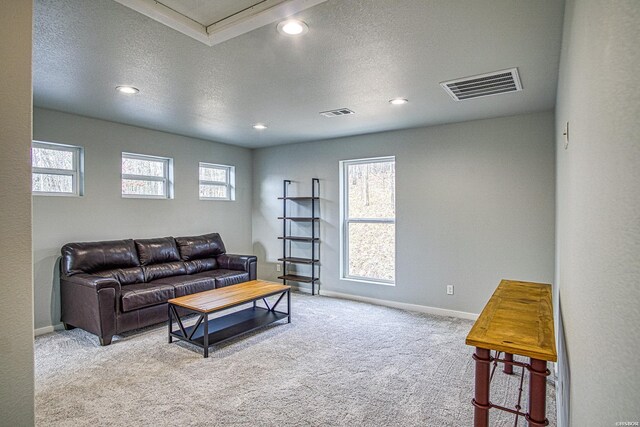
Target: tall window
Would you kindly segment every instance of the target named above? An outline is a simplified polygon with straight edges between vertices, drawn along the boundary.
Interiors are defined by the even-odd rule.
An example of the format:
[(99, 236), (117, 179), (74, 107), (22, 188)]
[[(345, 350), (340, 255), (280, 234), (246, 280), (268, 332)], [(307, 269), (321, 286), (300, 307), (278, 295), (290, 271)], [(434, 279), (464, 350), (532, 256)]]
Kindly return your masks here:
[(32, 144), (32, 193), (40, 195), (57, 195), (78, 196), (83, 194), (83, 178), (82, 174), (83, 156), (83, 149), (80, 147), (44, 142), (34, 141)]
[(343, 278), (390, 284), (394, 284), (395, 278), (395, 157), (341, 161), (342, 179), (342, 216), (343, 220), (342, 239), (342, 274)]
[(206, 163), (199, 163), (199, 198), (202, 200), (235, 200), (235, 167), (231, 166)]
[(173, 198), (173, 159), (160, 157), (129, 153), (122, 152), (122, 197), (149, 198)]

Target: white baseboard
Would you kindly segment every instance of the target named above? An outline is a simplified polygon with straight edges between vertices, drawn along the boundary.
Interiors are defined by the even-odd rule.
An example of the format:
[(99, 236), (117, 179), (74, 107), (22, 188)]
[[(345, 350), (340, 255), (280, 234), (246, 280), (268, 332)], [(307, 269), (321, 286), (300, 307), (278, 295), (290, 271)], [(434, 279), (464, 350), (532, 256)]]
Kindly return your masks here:
[[(293, 288), (293, 290), (301, 293), (305, 293), (311, 295), (311, 287), (304, 287), (296, 285), (291, 285), (287, 284)], [(317, 287), (316, 289), (316, 293), (318, 293)], [(323, 293), (324, 295), (324, 290)]]
[(355, 295), (341, 293), (327, 290), (322, 290), (321, 295), (331, 297), (353, 300), (405, 310), (442, 316), (446, 316), (472, 320), (477, 320), (479, 314), (470, 313), (466, 312), (439, 308), (414, 304), (405, 303), (359, 296)]
[(35, 329), (34, 332), (34, 336), (38, 336), (50, 333), (55, 331), (64, 329), (64, 328), (61, 322), (60, 324), (52, 325), (40, 328)]

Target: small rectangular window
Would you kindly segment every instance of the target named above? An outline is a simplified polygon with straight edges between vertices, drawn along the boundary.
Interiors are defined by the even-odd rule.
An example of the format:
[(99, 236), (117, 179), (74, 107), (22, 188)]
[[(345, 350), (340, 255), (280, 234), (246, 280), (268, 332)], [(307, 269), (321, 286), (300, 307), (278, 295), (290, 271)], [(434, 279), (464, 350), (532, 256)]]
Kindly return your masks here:
[(199, 198), (202, 200), (235, 200), (235, 166), (220, 165), (200, 162), (199, 165)]
[(169, 158), (122, 152), (122, 196), (136, 198), (173, 198), (173, 160)]
[(342, 235), (342, 278), (390, 284), (395, 283), (395, 157), (341, 161), (342, 177), (342, 196), (341, 200), (343, 224)]
[(55, 195), (78, 196), (83, 195), (83, 151), (82, 147), (47, 142), (33, 141), (32, 146), (32, 193), (36, 195)]

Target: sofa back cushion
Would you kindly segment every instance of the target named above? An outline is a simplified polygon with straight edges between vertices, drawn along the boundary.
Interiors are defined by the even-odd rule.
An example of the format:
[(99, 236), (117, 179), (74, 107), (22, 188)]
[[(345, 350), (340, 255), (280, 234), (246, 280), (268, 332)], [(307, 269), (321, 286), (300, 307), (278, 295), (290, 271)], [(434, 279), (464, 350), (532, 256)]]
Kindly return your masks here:
[(145, 266), (155, 264), (167, 263), (180, 260), (180, 256), (173, 237), (163, 237), (165, 238), (143, 239), (134, 240), (141, 266)]
[(62, 264), (63, 274), (69, 276), (80, 273), (85, 273), (92, 274), (100, 271), (136, 267), (140, 267), (135, 245), (133, 240), (129, 239), (125, 240), (69, 243), (63, 246), (61, 250), (62, 256)]
[(144, 275), (145, 282), (150, 282), (154, 280), (163, 278), (168, 277), (180, 275), (186, 275), (187, 273), (186, 267), (182, 261), (173, 262), (143, 266), (142, 268)]
[(186, 261), (216, 257), (227, 252), (220, 236), (218, 233), (205, 234), (207, 235), (182, 237), (175, 238), (182, 260)]
[(129, 268), (121, 268), (109, 270), (99, 271), (94, 273), (95, 275), (103, 277), (112, 278), (118, 281), (122, 285), (126, 285), (140, 283), (144, 282), (144, 276), (143, 271), (141, 267), (133, 267)]
[(187, 261), (183, 262), (186, 268), (187, 274), (193, 274), (206, 271), (212, 270), (218, 268), (218, 263), (216, 258), (202, 258), (204, 259), (199, 259)]

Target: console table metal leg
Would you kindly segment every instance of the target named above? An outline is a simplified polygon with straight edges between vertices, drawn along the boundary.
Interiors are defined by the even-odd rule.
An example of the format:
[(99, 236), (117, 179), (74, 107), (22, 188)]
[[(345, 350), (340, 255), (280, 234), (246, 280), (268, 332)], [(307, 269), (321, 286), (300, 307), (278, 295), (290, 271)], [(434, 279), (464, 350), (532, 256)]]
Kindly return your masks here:
[(489, 412), (490, 406), (489, 402), (490, 390), (490, 367), (491, 359), (490, 350), (480, 348), (476, 347), (476, 351), (473, 357), (475, 361), (475, 396), (471, 403), (474, 405), (474, 427), (489, 427)]
[(549, 425), (545, 415), (546, 399), (546, 378), (549, 374), (546, 361), (530, 358), (530, 365), (529, 402), (529, 411), (526, 417), (530, 427), (537, 427)]
[(288, 323), (291, 323), (291, 295), (290, 290), (287, 290), (287, 309), (288, 319)]
[(209, 348), (209, 333), (208, 329), (209, 324), (208, 319), (208, 315), (206, 312), (204, 315), (204, 333), (203, 337), (204, 353), (204, 358), (208, 358)]
[[(503, 372), (506, 374), (513, 374), (513, 365), (506, 363), (505, 362)], [(507, 353), (505, 353), (504, 358), (505, 361), (509, 362), (513, 362), (513, 354)]]

